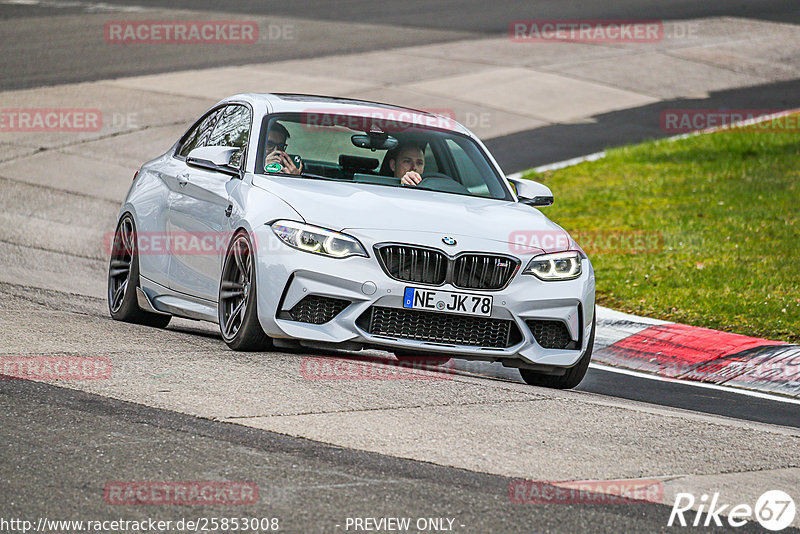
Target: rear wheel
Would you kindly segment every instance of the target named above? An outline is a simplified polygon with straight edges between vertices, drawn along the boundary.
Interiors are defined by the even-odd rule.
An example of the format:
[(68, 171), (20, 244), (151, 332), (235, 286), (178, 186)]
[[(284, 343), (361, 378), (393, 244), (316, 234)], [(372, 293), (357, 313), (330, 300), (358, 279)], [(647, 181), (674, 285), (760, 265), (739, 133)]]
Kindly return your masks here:
[(264, 333), (258, 320), (255, 268), (255, 259), (250, 241), (246, 231), (236, 233), (227, 251), (220, 284), (218, 303), (218, 311), (220, 330), (224, 341), (231, 349), (239, 351), (257, 351), (269, 349), (272, 345), (270, 338)]
[(560, 389), (570, 389), (575, 387), (580, 384), (586, 374), (593, 350), (596, 322), (596, 314), (593, 320), (592, 327), (586, 351), (579, 361), (576, 365), (566, 370), (565, 374), (558, 376), (542, 374), (528, 369), (520, 369), (520, 373), (523, 379), (527, 384), (537, 386)]
[(108, 304), (111, 317), (115, 320), (162, 328), (166, 327), (171, 319), (170, 315), (157, 314), (143, 310), (138, 306), (136, 290), (139, 286), (139, 267), (137, 245), (134, 220), (130, 214), (126, 214), (121, 219), (116, 230), (112, 246), (108, 277)]

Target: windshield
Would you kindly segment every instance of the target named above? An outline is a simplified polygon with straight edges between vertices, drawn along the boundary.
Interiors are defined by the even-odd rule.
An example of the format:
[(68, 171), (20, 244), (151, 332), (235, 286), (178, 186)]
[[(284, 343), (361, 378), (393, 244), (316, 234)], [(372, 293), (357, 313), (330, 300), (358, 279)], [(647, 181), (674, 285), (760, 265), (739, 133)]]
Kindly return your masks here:
[(470, 137), (431, 127), (423, 127), (399, 120), (377, 120), (374, 115), (368, 116), (297, 113), (266, 116), (264, 120), (256, 163), (256, 172), (261, 173), (309, 179), (321, 179), (389, 187), (414, 187), (418, 189), (507, 200), (512, 198), (504, 183), (479, 146)]

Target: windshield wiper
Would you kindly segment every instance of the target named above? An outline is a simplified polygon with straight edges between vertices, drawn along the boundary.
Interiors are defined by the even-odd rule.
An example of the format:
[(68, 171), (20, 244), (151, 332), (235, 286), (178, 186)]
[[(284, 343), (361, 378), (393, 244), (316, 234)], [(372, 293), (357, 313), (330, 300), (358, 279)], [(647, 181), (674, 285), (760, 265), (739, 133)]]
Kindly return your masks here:
[[(299, 176), (309, 178), (316, 179), (329, 180), (327, 181), (334, 180), (335, 179), (320, 175), (302, 172)], [(294, 176), (298, 176), (298, 175), (292, 175)]]
[(407, 189), (411, 189), (428, 191), (466, 196), (470, 196), (471, 197), (476, 196), (471, 193), (467, 192), (467, 193), (452, 191), (443, 191), (443, 190), (417, 186), (394, 186), (397, 187), (402, 187)]
[(325, 176), (308, 173), (302, 173), (298, 175), (296, 174), (287, 173), (278, 171), (279, 172), (270, 172), (263, 175), (268, 176), (277, 176), (298, 177), (314, 179), (327, 180), (329, 181), (334, 179)]

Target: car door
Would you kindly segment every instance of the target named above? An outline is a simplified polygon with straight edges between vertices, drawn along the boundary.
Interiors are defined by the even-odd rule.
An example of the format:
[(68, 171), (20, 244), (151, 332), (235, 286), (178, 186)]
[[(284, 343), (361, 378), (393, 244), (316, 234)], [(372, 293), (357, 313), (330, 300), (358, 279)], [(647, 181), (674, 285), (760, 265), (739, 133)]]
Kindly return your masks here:
[(175, 235), (175, 230), (172, 226), (171, 208), (183, 194), (183, 189), (187, 183), (186, 178), (189, 172), (186, 162), (186, 155), (193, 149), (199, 146), (204, 146), (212, 132), (222, 108), (218, 107), (208, 112), (202, 117), (183, 135), (171, 157), (167, 159), (161, 167), (161, 177), (168, 189), (163, 218), (163, 222), (160, 226), (160, 231), (155, 233), (151, 238), (158, 247), (159, 254), (154, 254), (152, 260), (158, 264), (159, 271), (163, 271), (164, 281), (157, 281), (172, 289), (174, 284), (171, 279), (172, 247), (171, 240)]
[[(231, 237), (230, 215), (232, 207), (230, 199), (233, 190), (241, 184), (241, 179), (218, 172), (186, 165), (184, 159), (184, 171), (178, 175), (176, 192), (171, 198), (169, 213), (170, 244), (172, 248), (169, 266), (171, 289), (211, 301), (216, 301), (222, 265), (221, 258)], [(201, 146), (231, 146), (240, 148), (231, 161), (235, 166), (243, 166), (252, 119), (250, 108), (244, 105), (234, 104), (222, 107), (209, 123), (210, 128), (199, 133), (197, 141), (185, 153), (184, 157), (194, 148)]]
[(171, 286), (169, 267), (171, 260), (169, 237), (170, 231), (169, 208), (180, 188), (178, 178), (186, 173), (185, 154), (198, 144), (202, 146), (211, 133), (220, 109), (215, 109), (203, 116), (182, 136), (173, 152), (159, 159), (155, 164), (142, 169), (142, 173), (152, 174), (157, 179), (146, 183), (156, 185), (140, 195), (137, 223), (139, 246), (139, 263), (140, 275), (160, 285), (167, 287)]

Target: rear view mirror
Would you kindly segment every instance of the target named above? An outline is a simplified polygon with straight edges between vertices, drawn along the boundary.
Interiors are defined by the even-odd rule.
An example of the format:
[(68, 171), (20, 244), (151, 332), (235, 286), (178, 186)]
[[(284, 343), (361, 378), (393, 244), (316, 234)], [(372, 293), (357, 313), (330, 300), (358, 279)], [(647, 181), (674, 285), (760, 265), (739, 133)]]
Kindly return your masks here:
[(234, 155), (242, 149), (237, 147), (221, 146), (207, 146), (193, 149), (187, 156), (186, 161), (187, 165), (193, 166), (221, 173), (232, 176), (240, 176), (241, 174), (239, 169), (231, 165), (231, 160)]
[(392, 150), (398, 146), (398, 140), (385, 133), (379, 133), (371, 132), (368, 134), (358, 134), (351, 136), (351, 141), (355, 147), (369, 149), (373, 151), (378, 150)]
[(554, 204), (554, 199), (553, 194), (549, 187), (533, 180), (515, 179), (508, 178), (509, 182), (513, 185), (516, 190), (519, 202), (528, 205), (536, 207), (544, 207)]

